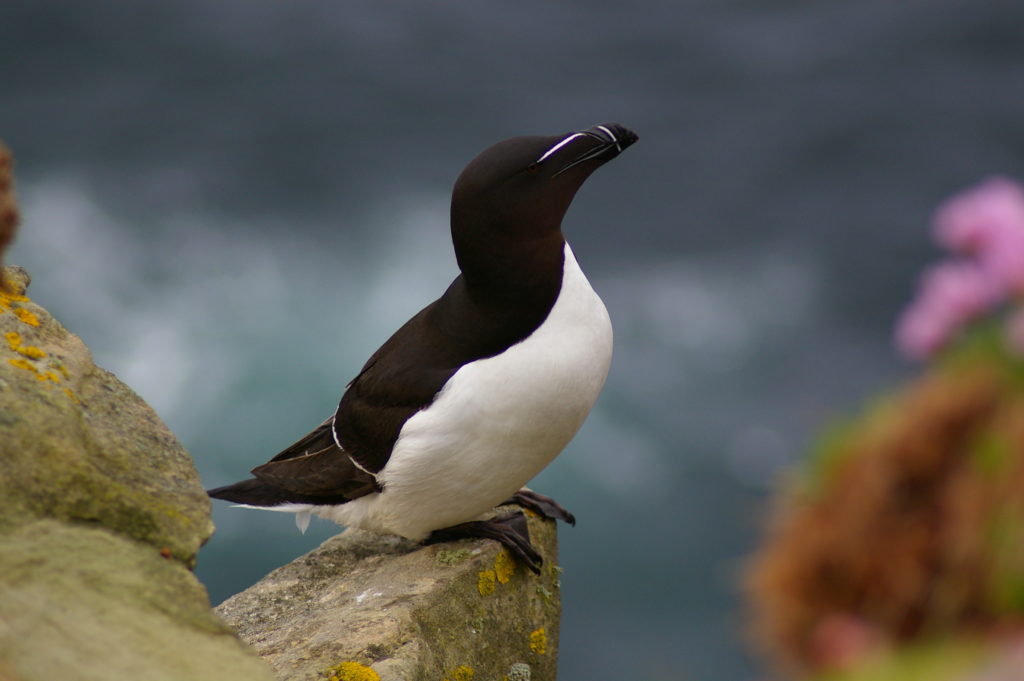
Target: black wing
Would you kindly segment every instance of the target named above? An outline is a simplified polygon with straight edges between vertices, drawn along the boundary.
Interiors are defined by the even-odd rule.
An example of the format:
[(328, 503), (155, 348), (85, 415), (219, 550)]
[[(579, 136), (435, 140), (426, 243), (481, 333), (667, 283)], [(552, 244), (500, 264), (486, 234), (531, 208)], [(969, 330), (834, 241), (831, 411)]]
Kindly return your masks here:
[[(374, 476), (385, 467), (403, 426), (410, 417), (431, 404), (453, 374), (466, 363), (498, 354), (528, 336), (543, 322), (557, 296), (561, 273), (557, 267), (557, 276), (518, 286), (514, 297), (473, 294), (467, 288), (464, 278), (459, 275), (441, 298), (427, 306), (405, 324), (374, 353), (348, 387), (334, 416), (253, 471), (255, 479), (210, 491), (211, 496), (254, 505), (275, 505), (288, 502), (338, 504), (382, 489)], [(561, 259), (561, 236), (554, 252)]]
[(291, 491), (306, 495), (343, 496), (350, 500), (380, 489), (374, 476), (356, 466), (347, 453), (338, 447), (331, 432), (333, 415), (308, 434), (275, 456), (268, 462), (251, 470), (257, 480)]
[[(364, 469), (376, 473), (384, 468), (405, 422), (414, 414), (430, 405), (447, 382), (464, 364), (498, 354), (525, 338), (543, 322), (557, 297), (561, 274), (559, 265), (556, 279), (520, 285), (514, 297), (495, 297), (470, 292), (463, 276), (457, 277), (442, 296), (415, 315), (378, 349), (351, 383), (341, 400), (334, 420), (334, 434), (349, 456)], [(555, 251), (561, 259), (561, 239)]]

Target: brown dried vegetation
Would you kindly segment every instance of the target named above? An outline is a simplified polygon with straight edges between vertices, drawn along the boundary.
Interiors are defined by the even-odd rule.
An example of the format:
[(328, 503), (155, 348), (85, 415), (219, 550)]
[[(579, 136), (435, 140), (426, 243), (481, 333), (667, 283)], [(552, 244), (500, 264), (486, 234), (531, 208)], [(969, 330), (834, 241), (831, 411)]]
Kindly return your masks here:
[(845, 667), (852, 659), (875, 648), (948, 635), (992, 633), (1018, 628), (1024, 607), (1024, 396), (995, 362), (969, 362), (935, 371), (849, 428), (820, 455), (817, 479), (793, 486), (780, 502), (764, 545), (752, 563), (747, 582), (753, 610), (753, 635), (765, 652), (785, 670), (802, 673)]

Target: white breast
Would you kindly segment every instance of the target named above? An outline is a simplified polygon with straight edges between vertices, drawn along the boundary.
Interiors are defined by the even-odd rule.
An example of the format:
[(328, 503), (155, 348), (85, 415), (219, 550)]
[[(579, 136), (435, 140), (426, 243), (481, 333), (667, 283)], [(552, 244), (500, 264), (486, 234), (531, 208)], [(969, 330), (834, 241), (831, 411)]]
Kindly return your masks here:
[(412, 416), (403, 427), (388, 463), (378, 477), (385, 490), (339, 506), (320, 509), (320, 514), (340, 523), (420, 539), (433, 530), (476, 519), (512, 495), (560, 453), (581, 426), (605, 382), (612, 354), (612, 329), (606, 309), (580, 269), (569, 246), (565, 244), (562, 288), (549, 316), (534, 333), (501, 354), (467, 364), (456, 372), (428, 408)]

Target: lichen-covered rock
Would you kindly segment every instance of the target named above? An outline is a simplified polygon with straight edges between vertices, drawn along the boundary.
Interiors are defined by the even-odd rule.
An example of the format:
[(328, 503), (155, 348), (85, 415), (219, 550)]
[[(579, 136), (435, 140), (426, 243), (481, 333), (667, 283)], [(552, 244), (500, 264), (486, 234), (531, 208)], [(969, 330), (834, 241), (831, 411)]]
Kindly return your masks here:
[(7, 291), (0, 290), (0, 499), (0, 681), (159, 679), (189, 681), (271, 680), (270, 670), (239, 642), (211, 610), (205, 591), (189, 570), (201, 545), (213, 532), (208, 501), (188, 454), (145, 402), (111, 374), (95, 366), (85, 345), (24, 295), (29, 277), (17, 267), (6, 268)]
[(113, 375), (96, 366), (86, 345), (23, 294), (28, 276), (14, 267), (7, 269), (7, 279), (17, 287), (15, 293), (0, 292), (0, 459), (4, 463), (0, 482), (0, 532), (41, 517), (96, 523), (128, 536), (168, 550), (181, 561), (192, 563), (199, 548), (213, 532), (209, 503), (189, 455), (149, 406)]
[(555, 679), (560, 604), (555, 523), (533, 518), (529, 521), (532, 541), (545, 558), (541, 576), (530, 573), (494, 541), (476, 540), (422, 547), (398, 538), (351, 530), (328, 540), (312, 552), (275, 571), (254, 586), (224, 602), (217, 610), (275, 670), (282, 681), (308, 681), (331, 678), (348, 681), (454, 681), (551, 680)]

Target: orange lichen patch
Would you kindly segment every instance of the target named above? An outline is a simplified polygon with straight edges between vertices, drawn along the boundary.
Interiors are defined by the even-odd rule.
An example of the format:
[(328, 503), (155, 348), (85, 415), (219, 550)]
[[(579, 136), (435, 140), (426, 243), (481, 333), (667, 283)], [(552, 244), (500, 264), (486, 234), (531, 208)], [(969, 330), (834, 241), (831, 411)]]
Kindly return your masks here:
[(494, 565), (494, 571), (497, 581), (502, 584), (507, 584), (515, 572), (515, 559), (507, 549), (502, 548), (495, 558)]
[(548, 641), (544, 627), (540, 627), (529, 635), (529, 644), (530, 650), (537, 654), (542, 655), (546, 654)]
[(47, 357), (46, 353), (39, 348), (34, 346), (22, 346), (16, 348), (16, 352), (28, 358), (37, 360)]
[(38, 370), (31, 363), (24, 359), (18, 358), (13, 359), (8, 359), (8, 363), (14, 367), (30, 371), (34, 373), (38, 373)]
[(497, 583), (497, 577), (494, 570), (485, 570), (478, 573), (477, 589), (481, 596), (488, 596), (494, 593)]
[(57, 373), (51, 370), (41, 371), (37, 373), (37, 379), (44, 381), (48, 380), (56, 383), (60, 383), (62, 379)]
[(829, 465), (811, 462), (818, 479), (790, 490), (779, 503), (768, 538), (750, 566), (748, 587), (753, 609), (753, 633), (763, 649), (783, 667), (801, 673), (843, 668), (884, 648), (931, 637), (1018, 627), (1024, 617), (1024, 397), (999, 367), (976, 363), (934, 373), (845, 429), (842, 439), (828, 444)]
[[(52, 359), (50, 368), (41, 369), (33, 362), (45, 359), (49, 356), (38, 347), (27, 345), (19, 333), (12, 331), (4, 333), (4, 337), (10, 349), (23, 357), (8, 359), (8, 363), (15, 367), (32, 372), (38, 381), (59, 384), (70, 377), (70, 373), (59, 359)], [(70, 388), (64, 388), (63, 392), (76, 404), (80, 404), (80, 400)]]
[(372, 668), (354, 661), (346, 661), (327, 669), (320, 676), (328, 681), (381, 681), (379, 674)]
[(46, 353), (37, 347), (24, 345), (20, 334), (12, 331), (4, 334), (10, 348), (22, 355), (31, 359), (41, 359), (46, 357)]
[(453, 670), (451, 674), (444, 677), (443, 681), (471, 681), (475, 675), (475, 669), (465, 665), (460, 665)]
[(20, 321), (31, 326), (39, 326), (40, 322), (37, 316), (26, 308), (15, 308), (13, 311)]

